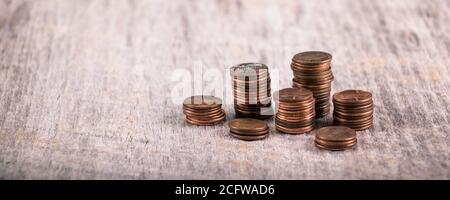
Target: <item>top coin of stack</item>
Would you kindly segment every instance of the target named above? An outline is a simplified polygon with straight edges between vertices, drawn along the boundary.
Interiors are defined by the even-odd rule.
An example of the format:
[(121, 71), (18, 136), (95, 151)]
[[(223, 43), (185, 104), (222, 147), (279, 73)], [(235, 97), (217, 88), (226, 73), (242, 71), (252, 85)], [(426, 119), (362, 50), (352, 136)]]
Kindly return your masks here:
[(273, 111), (271, 108), (271, 90), (270, 85), (271, 81), (267, 65), (256, 63), (243, 63), (245, 64), (240, 64), (231, 68), (231, 75), (233, 79), (233, 91), (236, 116), (243, 118), (249, 118), (266, 119), (273, 116)]
[(219, 98), (211, 96), (192, 96), (185, 99), (183, 103), (183, 112), (186, 116), (186, 120), (189, 124), (201, 126), (210, 126), (219, 124), (223, 122), (225, 118), (225, 113), (222, 107), (222, 100)]
[(360, 90), (346, 90), (333, 95), (334, 113), (333, 111), (334, 121), (335, 124), (349, 127), (358, 131), (366, 130), (373, 126), (373, 106), (372, 93)]
[(276, 129), (281, 132), (289, 134), (300, 134), (309, 132), (314, 129), (315, 110), (314, 108), (315, 100), (311, 91), (301, 88), (287, 88), (277, 91), (274, 95), (274, 99), (277, 105), (277, 112), (275, 120), (276, 125)]
[(315, 106), (316, 112), (316, 118), (326, 117), (330, 111), (330, 100), (331, 84), (334, 78), (331, 69), (331, 65), (332, 57), (329, 53), (317, 51), (310, 51), (297, 54), (293, 57), (291, 65), (291, 70), (292, 68), (294, 76), (293, 83), (293, 87), (300, 88), (304, 88), (309, 90), (313, 92), (316, 102)]
[(230, 135), (235, 138), (247, 141), (251, 141), (264, 139), (268, 137), (269, 135), (269, 128), (266, 122), (256, 119), (244, 118), (240, 118), (242, 119), (235, 119), (231, 120), (228, 124), (230, 129)]
[(357, 142), (356, 134), (355, 130), (352, 129), (347, 127), (335, 126), (331, 126), (329, 127), (325, 127), (318, 130), (316, 134), (315, 141), (316, 147), (323, 149), (328, 150), (336, 151), (349, 149), (353, 147)]

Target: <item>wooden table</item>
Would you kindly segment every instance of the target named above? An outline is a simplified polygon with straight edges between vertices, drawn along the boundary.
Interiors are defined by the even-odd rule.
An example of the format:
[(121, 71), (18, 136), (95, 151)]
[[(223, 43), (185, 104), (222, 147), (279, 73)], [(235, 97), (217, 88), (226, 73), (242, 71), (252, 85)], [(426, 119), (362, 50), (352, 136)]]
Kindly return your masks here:
[[(16, 0), (0, 2), (0, 179), (188, 179), (219, 179), (450, 179), (450, 96), (450, 0), (347, 1), (339, 0), (321, 1), (261, 1), (257, 0), (203, 1), (179, 1), (101, 0), (67, 1), (45, 0), (37, 1)], [(358, 148), (343, 152), (326, 152), (313, 147), (314, 133), (296, 136), (285, 135), (275, 132), (272, 121), (268, 121), (272, 129), (269, 139), (257, 142), (244, 142), (230, 138), (226, 124), (213, 127), (195, 127), (185, 124), (179, 99), (191, 94), (178, 94), (175, 86), (187, 77), (188, 82), (202, 79), (193, 76), (194, 68), (216, 69), (223, 74), (222, 85), (231, 85), (225, 80), (226, 68), (242, 62), (261, 62), (269, 65), (273, 77), (278, 77), (279, 81), (274, 81), (273, 90), (291, 86), (292, 74), (289, 65), (293, 54), (308, 50), (323, 50), (333, 54), (334, 92), (351, 88), (372, 91), (375, 103), (375, 128), (358, 133)], [(228, 120), (234, 117), (229, 91), (218, 95), (227, 100), (224, 106)], [(329, 125), (332, 121), (331, 116), (318, 121), (319, 126)]]

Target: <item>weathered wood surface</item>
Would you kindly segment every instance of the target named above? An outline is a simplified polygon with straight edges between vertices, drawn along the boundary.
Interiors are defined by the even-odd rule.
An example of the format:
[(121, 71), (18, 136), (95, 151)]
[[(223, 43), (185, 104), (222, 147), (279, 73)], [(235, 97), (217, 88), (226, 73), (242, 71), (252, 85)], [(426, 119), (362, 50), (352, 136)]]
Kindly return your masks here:
[[(450, 96), (450, 1), (444, 0), (316, 1), (219, 1), (187, 1), (91, 0), (69, 1), (43, 0), (38, 1), (2, 0), (0, 4), (0, 179), (157, 179), (186, 178), (209, 179), (221, 178), (294, 179), (450, 179)], [(275, 133), (265, 141), (247, 143), (230, 138), (227, 126), (207, 127), (193, 127), (185, 124), (180, 107), (168, 99), (172, 88), (171, 73), (178, 68), (190, 69), (197, 63), (224, 68), (230, 65), (248, 61), (263, 62), (281, 73), (280, 87), (289, 87), (292, 75), (289, 66), (291, 57), (297, 52), (314, 49), (329, 51), (334, 55), (333, 71), (336, 78), (332, 91), (355, 88), (373, 91), (375, 103), (375, 129), (358, 134), (359, 142), (357, 149), (345, 152), (323, 152), (313, 146), (314, 134), (291, 136)], [(233, 116), (232, 105), (225, 105), (229, 120)], [(330, 118), (322, 120), (329, 124)]]

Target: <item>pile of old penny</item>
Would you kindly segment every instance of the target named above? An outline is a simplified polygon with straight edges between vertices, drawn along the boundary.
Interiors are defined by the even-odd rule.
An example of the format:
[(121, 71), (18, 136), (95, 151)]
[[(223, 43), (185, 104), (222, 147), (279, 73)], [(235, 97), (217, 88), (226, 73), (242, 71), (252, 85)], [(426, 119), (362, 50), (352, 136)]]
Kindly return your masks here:
[(186, 120), (189, 124), (201, 126), (211, 126), (219, 124), (223, 122), (225, 118), (225, 113), (222, 107), (222, 100), (219, 98), (211, 96), (192, 96), (185, 99), (183, 103), (183, 112), (186, 116)]
[(267, 119), (273, 117), (273, 110), (271, 107), (271, 84), (270, 74), (267, 66), (259, 63), (244, 63), (231, 67), (231, 74), (233, 86), (234, 105), (236, 116), (240, 118), (246, 118)]
[(357, 141), (356, 135), (356, 131), (350, 128), (341, 126), (328, 126), (330, 127), (325, 127), (318, 130), (315, 137), (315, 144), (318, 148), (327, 150), (336, 151), (346, 150), (351, 148), (356, 145)]
[(293, 71), (294, 76), (293, 81), (293, 87), (298, 88), (304, 88), (309, 90), (314, 93), (315, 101), (316, 118), (320, 118), (324, 117), (329, 114), (330, 110), (330, 99), (331, 85), (334, 78), (331, 69), (331, 64), (332, 58), (331, 54), (325, 52), (315, 51), (309, 51), (296, 54), (292, 59), (291, 68)]
[(248, 118), (237, 118), (239, 119), (234, 119), (229, 122), (228, 125), (230, 129), (230, 135), (235, 138), (242, 140), (248, 141), (252, 141), (264, 139), (268, 137), (269, 135), (269, 128), (266, 122), (265, 122), (261, 120)]
[(315, 101), (313, 93), (308, 90), (301, 88), (286, 88), (278, 91), (274, 94), (274, 99), (276, 103), (277, 112), (275, 120), (275, 126), (277, 130), (283, 133), (292, 134), (300, 134), (309, 132), (314, 129), (315, 111), (314, 107)]
[(360, 131), (368, 129), (373, 126), (373, 107), (372, 93), (360, 90), (344, 90), (346, 91), (339, 92), (333, 95), (334, 112), (333, 113), (334, 120), (334, 124), (337, 125), (349, 127), (355, 130)]

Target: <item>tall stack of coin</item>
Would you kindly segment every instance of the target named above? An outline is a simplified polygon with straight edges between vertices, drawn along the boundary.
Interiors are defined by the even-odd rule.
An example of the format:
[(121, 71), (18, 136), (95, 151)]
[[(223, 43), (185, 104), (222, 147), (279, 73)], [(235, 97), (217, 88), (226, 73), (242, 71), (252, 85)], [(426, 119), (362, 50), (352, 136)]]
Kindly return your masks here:
[(331, 69), (331, 63), (332, 57), (329, 53), (316, 51), (311, 51), (300, 53), (295, 55), (292, 60), (291, 67), (293, 71), (294, 76), (293, 83), (293, 87), (298, 88), (304, 88), (309, 90), (313, 92), (316, 101), (315, 105), (316, 113), (317, 118), (325, 117), (330, 111), (330, 100), (331, 84), (334, 78)]
[(360, 90), (346, 90), (333, 95), (334, 111), (333, 115), (335, 124), (349, 127), (358, 131), (366, 130), (373, 126), (373, 106), (372, 93)]
[(287, 88), (276, 92), (274, 95), (274, 99), (276, 103), (277, 107), (277, 112), (275, 120), (276, 128), (278, 131), (289, 134), (300, 134), (309, 132), (314, 129), (315, 109), (315, 99), (312, 92), (306, 89), (300, 88)]
[(192, 96), (185, 99), (183, 103), (183, 112), (186, 116), (186, 120), (189, 124), (201, 126), (210, 126), (219, 124), (223, 122), (225, 118), (225, 113), (222, 107), (222, 100), (219, 98), (211, 96)]
[(271, 90), (270, 83), (271, 83), (269, 71), (266, 65), (258, 63), (243, 63), (245, 64), (240, 64), (231, 68), (231, 74), (233, 81), (234, 106), (237, 117), (244, 118), (248, 118), (267, 119), (273, 117), (273, 111), (271, 108)]
[(242, 119), (236, 119), (232, 120), (228, 123), (230, 130), (230, 135), (235, 138), (243, 140), (250, 141), (259, 140), (267, 138), (269, 135), (269, 128), (266, 122), (256, 119), (244, 118), (240, 118)]
[(352, 129), (347, 127), (335, 126), (329, 126), (331, 127), (326, 127), (322, 128), (317, 131), (315, 139), (315, 143), (317, 147), (322, 149), (336, 151), (340, 150), (344, 150), (352, 148), (357, 142), (356, 134), (355, 130)]

